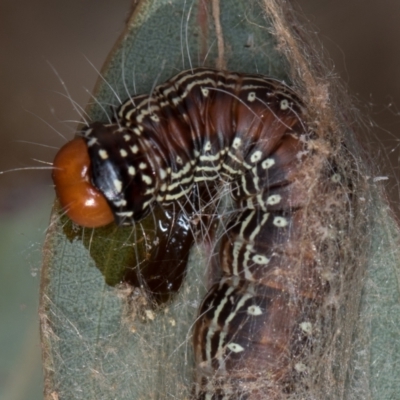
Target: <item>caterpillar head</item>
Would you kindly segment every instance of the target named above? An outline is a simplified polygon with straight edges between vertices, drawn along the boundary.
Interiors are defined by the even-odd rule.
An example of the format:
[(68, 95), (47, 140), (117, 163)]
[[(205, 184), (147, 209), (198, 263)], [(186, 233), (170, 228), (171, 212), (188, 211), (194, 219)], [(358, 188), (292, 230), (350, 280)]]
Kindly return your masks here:
[(119, 224), (130, 224), (143, 218), (148, 214), (153, 198), (153, 186), (155, 182), (155, 172), (151, 164), (147, 162), (146, 151), (140, 147), (140, 143), (131, 130), (112, 124), (108, 125), (96, 122), (85, 128), (82, 132), (82, 137), (75, 139), (63, 146), (57, 154), (54, 161), (53, 179), (57, 195), (63, 208), (71, 219), (77, 224), (87, 227), (97, 227), (106, 225), (114, 220)]

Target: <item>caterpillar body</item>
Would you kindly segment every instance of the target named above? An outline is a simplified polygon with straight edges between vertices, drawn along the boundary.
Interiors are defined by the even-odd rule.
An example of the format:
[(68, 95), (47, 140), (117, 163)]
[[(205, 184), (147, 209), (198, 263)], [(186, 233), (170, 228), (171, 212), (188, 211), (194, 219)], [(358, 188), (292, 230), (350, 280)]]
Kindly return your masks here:
[[(308, 128), (306, 107), (295, 92), (279, 81), (262, 76), (199, 68), (180, 73), (165, 83), (154, 88), (151, 94), (132, 97), (119, 108), (113, 122), (106, 124), (95, 122), (83, 128), (80, 137), (67, 144), (56, 156), (53, 177), (60, 202), (72, 220), (83, 226), (97, 227), (115, 220), (118, 224), (132, 224), (146, 217), (156, 202), (164, 207), (175, 206), (184, 208), (194, 192), (214, 191), (223, 186), (229, 188), (234, 207), (222, 230), (218, 243), (219, 259), (209, 267), (212, 284), (200, 307), (193, 331), (193, 342), (196, 375), (193, 399), (278, 399), (294, 390), (295, 382), (308, 373), (306, 356), (313, 348), (313, 323), (329, 287), (329, 279), (324, 279), (316, 258), (317, 251), (311, 239), (304, 237), (302, 231), (308, 212), (310, 182), (302, 172), (304, 166), (312, 162), (314, 133)], [(194, 206), (193, 213), (202, 213)]]

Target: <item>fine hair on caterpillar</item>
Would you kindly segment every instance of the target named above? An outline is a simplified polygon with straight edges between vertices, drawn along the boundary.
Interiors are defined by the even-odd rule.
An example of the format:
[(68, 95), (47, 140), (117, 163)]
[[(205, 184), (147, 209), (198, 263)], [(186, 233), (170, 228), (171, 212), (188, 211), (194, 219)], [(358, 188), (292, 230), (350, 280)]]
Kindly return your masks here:
[[(207, 294), (200, 306), (193, 330), (194, 369), (195, 381), (192, 395), (194, 399), (284, 399), (300, 395), (318, 399), (318, 382), (341, 374), (321, 367), (331, 351), (341, 352), (341, 347), (328, 347), (336, 341), (349, 340), (336, 329), (338, 316), (337, 298), (342, 295), (344, 274), (350, 283), (359, 278), (359, 269), (341, 266), (341, 259), (351, 261), (346, 234), (353, 229), (352, 203), (356, 188), (352, 164), (342, 163), (337, 154), (337, 141), (322, 137), (314, 126), (308, 106), (294, 91), (281, 82), (263, 76), (198, 68), (182, 72), (153, 89), (151, 93), (132, 97), (120, 106), (109, 123), (93, 122), (83, 128), (80, 137), (66, 144), (55, 157), (53, 177), (59, 201), (69, 217), (77, 224), (88, 227), (99, 227), (114, 221), (121, 225), (132, 224), (145, 218), (157, 203), (168, 212), (185, 216), (191, 236), (176, 254), (187, 258), (187, 248), (194, 240), (210, 242), (213, 253), (206, 271)], [(221, 190), (228, 193), (226, 202), (219, 196)], [(225, 211), (225, 202), (230, 203), (229, 213)]]

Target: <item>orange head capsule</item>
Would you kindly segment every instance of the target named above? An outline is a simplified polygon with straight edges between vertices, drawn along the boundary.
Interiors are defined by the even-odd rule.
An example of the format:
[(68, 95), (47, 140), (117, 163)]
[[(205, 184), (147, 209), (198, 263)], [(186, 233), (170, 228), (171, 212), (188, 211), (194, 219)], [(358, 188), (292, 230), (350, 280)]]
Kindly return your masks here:
[(67, 143), (60, 149), (55, 158), (53, 165), (54, 168), (52, 176), (58, 198), (62, 206), (69, 218), (77, 224), (86, 227), (98, 227), (106, 225), (114, 221), (114, 217), (106, 199), (100, 191), (92, 185), (90, 178), (90, 160), (86, 143), (80, 137)]

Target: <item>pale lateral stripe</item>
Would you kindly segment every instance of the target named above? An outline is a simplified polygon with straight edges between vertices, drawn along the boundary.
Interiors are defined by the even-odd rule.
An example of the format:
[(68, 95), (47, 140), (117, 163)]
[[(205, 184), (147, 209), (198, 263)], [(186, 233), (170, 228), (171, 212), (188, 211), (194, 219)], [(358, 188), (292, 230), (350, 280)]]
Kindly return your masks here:
[(186, 163), (184, 167), (182, 168), (177, 172), (176, 173), (171, 171), (171, 179), (174, 180), (179, 179), (184, 175), (188, 173), (191, 169), (191, 165), (190, 163)]
[(125, 199), (123, 199), (119, 200), (113, 201), (113, 204), (117, 207), (123, 207), (127, 205), (127, 203)]
[(251, 169), (252, 167), (252, 166), (248, 164), (244, 161), (241, 160), (237, 158), (235, 154), (234, 154), (229, 151), (228, 151), (227, 155), (233, 159), (235, 161), (241, 165), (242, 165), (247, 169)]
[(226, 89), (227, 89), (228, 95), (232, 95), (233, 94), (229, 92), (229, 89), (233, 89), (233, 92), (236, 89), (237, 85), (237, 83), (227, 83), (219, 81), (217, 83), (217, 87), (220, 91), (221, 88)]
[(191, 186), (186, 189), (187, 190), (182, 190), (182, 191), (178, 193), (173, 195), (172, 194), (168, 194), (163, 198), (167, 201), (174, 200), (176, 200), (183, 196), (187, 194), (192, 190), (192, 186)]
[(249, 195), (251, 194), (247, 189), (247, 181), (245, 175), (242, 175), (241, 178), (242, 186), (242, 190), (243, 190), (245, 194)]
[(166, 191), (170, 191), (171, 192), (178, 187), (184, 185), (193, 181), (194, 177), (191, 173), (188, 177), (181, 180), (177, 182), (167, 186)]
[(253, 183), (256, 190), (259, 191), (261, 190), (259, 186), (259, 180), (260, 180), (257, 173), (257, 167), (253, 167), (252, 169), (253, 177)]
[[(220, 333), (217, 354), (222, 354), (223, 343), (225, 339), (229, 329), (229, 325), (230, 323), (234, 318), (237, 314), (240, 309), (242, 308), (246, 301), (253, 297), (253, 295), (246, 293), (241, 297), (236, 306), (233, 312), (231, 312), (224, 322), (224, 325), (222, 330)], [(223, 361), (222, 356), (218, 359), (220, 363), (220, 368), (225, 369), (225, 364)]]
[(252, 197), (248, 197), (246, 202), (248, 210), (249, 209), (254, 209), (256, 208), (254, 204), (253, 199)]
[(250, 281), (254, 281), (254, 277), (249, 268), (249, 265), (250, 255), (253, 251), (254, 249), (252, 245), (246, 245), (246, 250), (244, 254), (243, 268), (245, 276), (245, 279)]
[(194, 182), (199, 182), (210, 181), (217, 180), (219, 177), (219, 175), (216, 175), (212, 176), (201, 176), (195, 177), (195, 178)]
[(236, 275), (237, 276), (239, 275), (238, 270), (238, 259), (243, 243), (236, 240), (233, 245), (232, 253), (233, 257), (232, 267), (233, 267), (232, 271), (232, 275)]
[(130, 98), (129, 100), (122, 104), (120, 108), (118, 113), (118, 117), (123, 120), (127, 112), (126, 110), (129, 106), (133, 106), (133, 105)]
[(263, 211), (267, 211), (267, 208), (264, 202), (263, 197), (261, 193), (257, 194), (258, 205), (260, 206)]
[[(125, 110), (124, 111), (120, 110), (119, 115), (120, 118), (126, 120), (130, 121), (132, 120), (132, 116), (136, 113), (140, 113), (143, 106), (147, 106), (149, 102), (149, 98), (148, 96), (144, 96), (146, 97), (139, 103), (135, 106), (128, 110), (123, 109)], [(129, 99), (130, 104), (132, 104), (130, 101)]]
[[(243, 268), (245, 275), (246, 279), (250, 280), (254, 280), (254, 278), (249, 268), (249, 264), (250, 256), (254, 251), (254, 249), (252, 245), (246, 245), (246, 251), (245, 251), (243, 256), (244, 260), (243, 264)], [(254, 243), (256, 237), (259, 233), (261, 229), (265, 224), (268, 219), (269, 215), (269, 213), (265, 213), (261, 221), (253, 231), (249, 237), (249, 242), (253, 242)]]
[(235, 170), (228, 165), (224, 163), (222, 164), (222, 168), (226, 169), (228, 171), (232, 174), (241, 174), (243, 173), (239, 170)]
[(200, 161), (206, 161), (210, 162), (217, 161), (220, 159), (221, 155), (223, 155), (223, 151), (222, 151), (220, 152), (219, 152), (214, 155), (201, 155), (199, 158)]
[(172, 80), (164, 84), (159, 86), (159, 90), (162, 92), (165, 97), (169, 96), (170, 94), (174, 92), (176, 93), (178, 88), (183, 85), (186, 81), (193, 79), (193, 82), (186, 84), (186, 88), (190, 85), (196, 85), (200, 83), (215, 83), (215, 80), (210, 78), (200, 79), (197, 78), (202, 77), (205, 75), (211, 75), (210, 71), (206, 70), (198, 73), (189, 75), (186, 73), (180, 74), (175, 77), (176, 79), (173, 78)]
[(208, 166), (197, 166), (195, 172), (210, 172), (219, 171), (222, 167), (222, 165), (220, 164), (212, 167)]
[(238, 269), (238, 260), (241, 248), (242, 248), (244, 241), (245, 243), (244, 236), (244, 231), (247, 227), (251, 221), (255, 214), (255, 211), (252, 211), (245, 221), (242, 222), (239, 234), (234, 243), (233, 250), (233, 260), (232, 264), (233, 268), (233, 275), (239, 276)]
[(257, 224), (257, 227), (253, 231), (249, 237), (250, 242), (254, 242), (254, 241), (256, 237), (259, 233), (261, 229), (265, 224), (267, 221), (269, 217), (269, 213), (264, 213), (260, 224)]
[(136, 121), (140, 124), (142, 123), (144, 118), (149, 115), (153, 114), (155, 112), (159, 112), (159, 110), (160, 110), (158, 106), (151, 106), (141, 110), (140, 114), (136, 117)]
[(126, 211), (122, 212), (116, 212), (115, 214), (121, 217), (131, 217), (133, 216), (133, 212), (131, 211)]
[(216, 84), (215, 80), (210, 78), (206, 78), (206, 79), (199, 81), (201, 80), (197, 80), (187, 85), (185, 90), (180, 97), (181, 99), (185, 99), (190, 93), (193, 88), (197, 86), (200, 87), (204, 85), (211, 85), (211, 87), (208, 87), (206, 86), (207, 89), (212, 89), (215, 85)]
[(211, 366), (211, 362), (212, 356), (211, 358), (212, 348), (211, 341), (214, 334), (219, 328), (218, 322), (218, 318), (221, 312), (228, 300), (229, 296), (234, 290), (235, 288), (231, 286), (226, 292), (224, 297), (218, 305), (216, 309), (215, 308), (214, 316), (209, 325), (207, 334), (206, 339), (206, 359), (209, 365)]
[(175, 76), (172, 80), (173, 83), (178, 85), (178, 86), (183, 84), (186, 81), (191, 79), (198, 80), (198, 77), (203, 77), (204, 75), (208, 75), (213, 76), (218, 71), (208, 70), (210, 69), (206, 69), (197, 72), (194, 74), (187, 74), (187, 71), (183, 71), (183, 72)]

